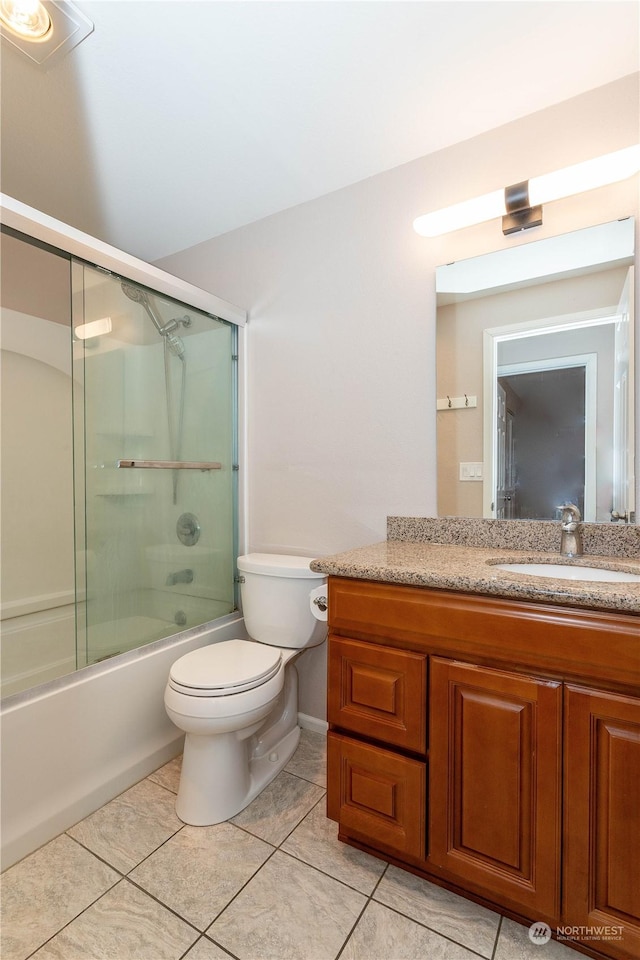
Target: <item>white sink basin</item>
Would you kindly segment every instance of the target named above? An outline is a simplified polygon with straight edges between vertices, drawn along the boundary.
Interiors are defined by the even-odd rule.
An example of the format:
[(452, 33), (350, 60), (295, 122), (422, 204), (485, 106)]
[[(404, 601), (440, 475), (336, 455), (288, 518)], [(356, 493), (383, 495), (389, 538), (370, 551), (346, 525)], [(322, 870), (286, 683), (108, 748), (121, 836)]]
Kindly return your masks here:
[(609, 582), (615, 583), (624, 582), (640, 583), (640, 574), (619, 571), (602, 568), (549, 563), (517, 562), (515, 563), (501, 563), (492, 565), (501, 570), (541, 577), (549, 577), (576, 581)]

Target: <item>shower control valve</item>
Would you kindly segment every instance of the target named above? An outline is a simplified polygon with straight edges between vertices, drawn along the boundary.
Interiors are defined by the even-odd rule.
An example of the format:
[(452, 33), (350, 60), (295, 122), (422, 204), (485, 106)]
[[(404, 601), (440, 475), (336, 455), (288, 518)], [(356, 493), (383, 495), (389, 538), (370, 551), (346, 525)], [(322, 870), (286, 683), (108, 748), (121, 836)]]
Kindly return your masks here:
[(196, 516), (191, 513), (183, 513), (179, 518), (176, 525), (176, 534), (181, 543), (187, 546), (192, 546), (198, 541), (201, 531), (200, 525)]

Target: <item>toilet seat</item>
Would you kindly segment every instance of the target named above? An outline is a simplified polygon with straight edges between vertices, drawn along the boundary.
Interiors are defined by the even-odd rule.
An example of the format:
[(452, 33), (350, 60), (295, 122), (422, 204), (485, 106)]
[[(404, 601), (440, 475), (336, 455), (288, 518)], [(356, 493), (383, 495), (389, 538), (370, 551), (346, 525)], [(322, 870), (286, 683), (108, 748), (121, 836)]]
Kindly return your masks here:
[(282, 664), (282, 653), (280, 649), (245, 640), (234, 639), (212, 644), (193, 651), (178, 659), (171, 668), (169, 676), (169, 686), (175, 691), (189, 696), (210, 697), (223, 697), (250, 690), (263, 684), (276, 675)]

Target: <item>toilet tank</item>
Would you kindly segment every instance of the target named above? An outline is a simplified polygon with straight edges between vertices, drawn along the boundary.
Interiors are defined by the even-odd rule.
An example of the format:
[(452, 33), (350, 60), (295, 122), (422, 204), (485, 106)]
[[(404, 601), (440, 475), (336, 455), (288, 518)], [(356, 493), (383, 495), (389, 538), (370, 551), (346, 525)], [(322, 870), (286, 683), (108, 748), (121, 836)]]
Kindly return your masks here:
[(301, 648), (321, 642), (326, 637), (326, 623), (317, 619), (312, 612), (312, 603), (311, 592), (326, 582), (326, 577), (311, 570), (310, 565), (313, 558), (272, 554), (253, 553), (238, 557), (237, 564), (238, 570), (243, 580), (240, 587), (243, 613), (248, 634), (255, 640), (267, 644), (289, 648)]

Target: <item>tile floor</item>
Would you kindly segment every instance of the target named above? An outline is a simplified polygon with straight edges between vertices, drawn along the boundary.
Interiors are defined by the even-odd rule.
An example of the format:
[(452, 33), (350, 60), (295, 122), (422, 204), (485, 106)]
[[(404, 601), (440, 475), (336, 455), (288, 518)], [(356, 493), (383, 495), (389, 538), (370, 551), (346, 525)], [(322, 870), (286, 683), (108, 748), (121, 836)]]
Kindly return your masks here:
[(337, 841), (337, 826), (325, 818), (325, 737), (303, 730), (300, 746), (284, 772), (247, 808), (229, 822), (199, 829), (182, 824), (173, 811), (181, 761), (175, 759), (4, 873), (2, 880), (2, 928), (0, 951), (3, 960), (202, 960), (474, 960), (579, 960), (580, 954), (554, 941), (542, 946), (529, 942), (527, 928)]

